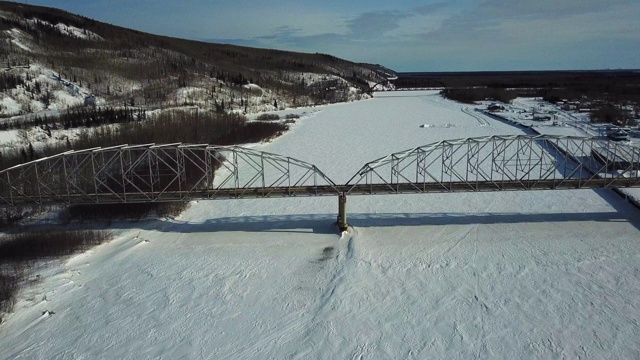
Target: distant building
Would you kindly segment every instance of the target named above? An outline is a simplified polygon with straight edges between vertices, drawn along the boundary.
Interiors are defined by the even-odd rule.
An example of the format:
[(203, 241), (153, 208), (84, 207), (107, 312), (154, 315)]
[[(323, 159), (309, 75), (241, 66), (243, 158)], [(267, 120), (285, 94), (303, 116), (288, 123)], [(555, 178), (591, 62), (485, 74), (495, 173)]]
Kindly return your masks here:
[(487, 105), (487, 110), (490, 111), (494, 112), (495, 111), (500, 111), (504, 110), (504, 107), (495, 103), (494, 103)]
[(552, 119), (551, 116), (547, 115), (535, 115), (533, 118), (534, 121), (550, 121)]

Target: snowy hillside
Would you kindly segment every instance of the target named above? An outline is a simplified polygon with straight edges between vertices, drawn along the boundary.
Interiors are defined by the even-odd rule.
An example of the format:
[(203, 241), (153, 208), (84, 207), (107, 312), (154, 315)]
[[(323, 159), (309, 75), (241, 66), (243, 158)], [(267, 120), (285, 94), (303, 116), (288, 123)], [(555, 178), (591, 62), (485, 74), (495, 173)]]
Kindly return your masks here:
[[(400, 358), (418, 359), (523, 358), (640, 358), (640, 329), (640, 252), (638, 211), (609, 190), (554, 191), (348, 197), (350, 232), (335, 234), (336, 197), (195, 202), (179, 218), (139, 223), (115, 223), (111, 225), (117, 236), (114, 241), (38, 271), (43, 280), (23, 292), (14, 312), (0, 328), (0, 358), (189, 358), (242, 359), (289, 358), (359, 359)], [(365, 163), (389, 153), (445, 139), (496, 134), (520, 134), (518, 128), (466, 110), (464, 105), (441, 99), (435, 92), (382, 93), (367, 101), (296, 110), (306, 114), (291, 132), (256, 148), (312, 162), (338, 183), (345, 181)]]
[[(367, 99), (370, 85), (382, 81), (386, 73), (371, 65), (354, 63), (324, 54), (309, 54), (208, 43), (168, 38), (117, 27), (55, 9), (0, 1), (0, 40), (0, 62), (5, 68), (0, 71), (0, 117), (31, 113), (49, 109), (59, 110), (84, 104), (84, 96), (95, 96), (106, 106), (140, 106), (151, 109), (179, 106), (198, 106), (204, 110), (226, 111), (238, 113), (256, 113), (288, 108)], [(51, 87), (50, 92), (33, 89), (34, 81)], [(17, 76), (24, 80), (17, 83), (9, 76)], [(261, 91), (246, 89), (247, 84)], [(57, 76), (59, 84), (49, 82)]]
[(0, 70), (6, 75), (14, 76), (20, 80), (15, 88), (7, 89), (0, 93), (0, 116), (5, 118), (14, 116), (38, 113), (48, 114), (49, 116), (57, 114), (61, 111), (76, 107), (88, 105), (104, 105), (104, 99), (94, 97), (89, 89), (83, 87), (79, 84), (63, 78), (53, 70), (37, 64), (31, 64), (22, 66), (7, 68)]

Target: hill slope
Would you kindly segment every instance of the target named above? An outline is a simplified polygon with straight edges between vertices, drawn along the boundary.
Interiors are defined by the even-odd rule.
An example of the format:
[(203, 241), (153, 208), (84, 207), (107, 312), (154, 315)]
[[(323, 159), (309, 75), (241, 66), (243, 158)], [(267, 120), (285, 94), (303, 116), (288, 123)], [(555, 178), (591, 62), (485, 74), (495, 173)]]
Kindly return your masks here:
[(0, 115), (4, 116), (90, 104), (133, 105), (156, 107), (190, 104), (212, 109), (251, 112), (267, 111), (283, 107), (345, 101), (362, 98), (370, 85), (383, 79), (375, 66), (354, 63), (324, 54), (309, 54), (199, 42), (154, 35), (111, 25), (56, 9), (0, 1), (0, 63), (7, 67), (0, 71)]

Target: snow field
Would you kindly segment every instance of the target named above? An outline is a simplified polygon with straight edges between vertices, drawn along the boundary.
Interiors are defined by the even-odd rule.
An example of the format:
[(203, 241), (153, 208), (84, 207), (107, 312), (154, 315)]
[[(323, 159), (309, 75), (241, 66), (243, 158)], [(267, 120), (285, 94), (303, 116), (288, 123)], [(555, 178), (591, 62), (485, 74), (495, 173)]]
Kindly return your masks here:
[[(133, 224), (113, 223), (116, 240), (42, 271), (43, 282), (22, 296), (14, 314), (0, 328), (0, 358), (156, 358), (418, 358), (639, 358), (640, 276), (639, 212), (610, 191), (558, 191), (375, 196), (350, 196), (348, 202), (349, 233), (335, 234), (336, 197), (195, 202), (179, 218)], [(295, 130), (257, 149), (310, 161), (338, 183), (347, 181), (365, 162), (398, 151), (440, 140), (497, 134), (518, 134), (518, 129), (487, 118), (489, 127), (462, 111), (463, 105), (443, 100), (434, 92), (384, 93), (366, 101), (328, 106), (296, 123)], [(424, 123), (433, 124), (434, 128), (419, 128)]]

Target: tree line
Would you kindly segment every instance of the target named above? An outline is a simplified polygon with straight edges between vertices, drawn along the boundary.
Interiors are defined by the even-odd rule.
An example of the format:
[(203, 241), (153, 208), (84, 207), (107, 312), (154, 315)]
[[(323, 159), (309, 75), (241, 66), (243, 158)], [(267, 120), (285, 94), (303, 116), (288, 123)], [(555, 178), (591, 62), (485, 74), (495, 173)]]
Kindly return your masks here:
[(8, 120), (0, 123), (0, 130), (23, 129), (36, 126), (40, 127), (51, 135), (50, 131), (62, 128), (65, 129), (70, 129), (82, 127), (94, 127), (111, 124), (118, 124), (137, 121), (141, 121), (146, 119), (146, 111), (142, 109), (132, 108), (127, 107), (119, 108), (108, 107), (100, 108), (83, 107), (66, 111), (58, 116), (37, 115), (20, 119)]
[(31, 144), (11, 151), (0, 152), (0, 170), (42, 157), (54, 155), (72, 149), (77, 150), (98, 147), (106, 147), (124, 144), (171, 143), (181, 142), (186, 143), (204, 143), (218, 145), (229, 145), (258, 142), (278, 136), (289, 129), (287, 125), (275, 122), (250, 122), (244, 115), (225, 113), (217, 113), (210, 111), (167, 111), (144, 121), (136, 121), (123, 122), (116, 126), (105, 126), (86, 128), (80, 131), (76, 138), (69, 138), (63, 143), (51, 143), (37, 149)]

